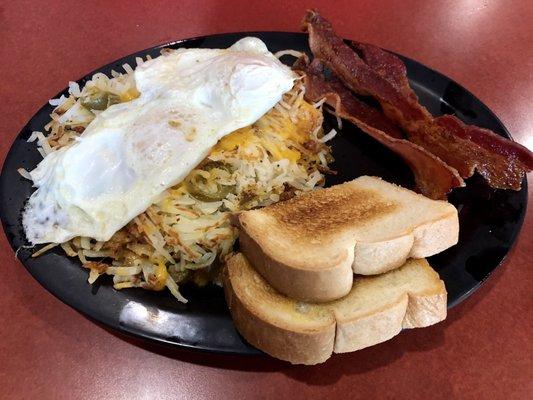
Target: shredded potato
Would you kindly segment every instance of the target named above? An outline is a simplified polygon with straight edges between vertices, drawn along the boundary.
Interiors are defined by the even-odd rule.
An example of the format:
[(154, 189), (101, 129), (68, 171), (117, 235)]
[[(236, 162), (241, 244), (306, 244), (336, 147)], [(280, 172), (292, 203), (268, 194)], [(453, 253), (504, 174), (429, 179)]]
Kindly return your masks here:
[[(281, 101), (254, 124), (238, 130), (220, 140), (205, 160), (191, 172), (183, 182), (167, 190), (159, 200), (118, 232), (108, 242), (98, 242), (89, 238), (75, 238), (61, 245), (66, 254), (80, 259), (84, 267), (89, 270), (89, 283), (93, 283), (102, 275), (112, 275), (115, 289), (138, 287), (150, 290), (168, 289), (179, 301), (187, 302), (180, 293), (178, 285), (188, 281), (202, 286), (210, 282), (220, 283), (219, 272), (223, 260), (231, 252), (238, 233), (230, 223), (230, 213), (268, 205), (313, 189), (324, 184), (324, 172), (331, 161), (330, 148), (324, 143), (335, 135), (335, 130), (324, 136), (322, 129), (322, 103), (311, 105), (304, 100), (305, 89), (301, 80), (297, 80), (292, 90), (284, 95)], [(46, 127), (47, 133), (34, 132), (29, 141), (37, 141), (38, 148), (43, 156), (71, 144), (84, 130), (99, 111), (86, 107), (86, 99), (103, 93), (119, 102), (130, 101), (138, 96), (130, 65), (124, 65), (125, 74), (112, 71), (112, 79), (98, 72), (82, 89), (72, 81), (69, 86), (69, 96), (51, 100), (50, 104), (56, 106)], [(290, 50), (277, 55), (298, 55)], [(49, 245), (34, 254), (40, 254), (53, 246)], [(26, 177), (32, 178), (25, 170), (20, 172)]]

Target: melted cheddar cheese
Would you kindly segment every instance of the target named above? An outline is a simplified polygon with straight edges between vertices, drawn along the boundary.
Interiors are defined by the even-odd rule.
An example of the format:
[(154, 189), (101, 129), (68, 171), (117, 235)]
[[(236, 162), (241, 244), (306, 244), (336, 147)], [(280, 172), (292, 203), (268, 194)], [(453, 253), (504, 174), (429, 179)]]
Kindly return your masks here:
[(282, 111), (276, 108), (272, 109), (256, 122), (250, 126), (240, 129), (221, 139), (210, 154), (215, 154), (226, 151), (230, 151), (255, 145), (260, 145), (266, 149), (275, 160), (279, 160), (286, 159), (292, 162), (297, 162), (302, 156), (301, 150), (305, 142), (309, 140), (309, 133), (321, 126), (322, 120), (322, 115), (320, 111), (308, 103), (302, 100), (292, 115), (284, 110)]

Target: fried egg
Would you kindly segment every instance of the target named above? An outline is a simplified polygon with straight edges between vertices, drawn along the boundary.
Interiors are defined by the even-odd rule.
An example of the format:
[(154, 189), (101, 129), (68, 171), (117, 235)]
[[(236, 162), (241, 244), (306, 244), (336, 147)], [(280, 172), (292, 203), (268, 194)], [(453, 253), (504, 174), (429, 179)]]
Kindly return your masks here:
[(49, 154), (30, 174), (37, 190), (31, 195), (23, 214), (23, 225), (28, 239), (32, 244), (65, 242), (77, 236), (86, 236), (101, 241), (109, 240), (113, 234), (146, 209), (168, 188), (182, 181), (208, 154), (217, 141), (236, 130), (254, 123), (280, 100), (283, 94), (291, 89), (296, 75), (268, 51), (264, 43), (256, 38), (244, 38), (227, 49), (181, 49), (164, 54), (137, 67), (134, 72), (135, 84), (141, 96), (128, 102), (113, 105), (97, 115), (76, 142)]

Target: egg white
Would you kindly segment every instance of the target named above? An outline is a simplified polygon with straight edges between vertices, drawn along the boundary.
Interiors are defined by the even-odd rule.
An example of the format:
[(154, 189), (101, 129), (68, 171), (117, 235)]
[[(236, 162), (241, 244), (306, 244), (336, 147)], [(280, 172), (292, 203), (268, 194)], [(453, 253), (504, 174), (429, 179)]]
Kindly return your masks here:
[(114, 105), (97, 115), (75, 143), (50, 154), (30, 173), (37, 190), (31, 196), (23, 214), (23, 224), (28, 240), (32, 243), (61, 243), (77, 236), (86, 236), (102, 241), (109, 240), (113, 234), (148, 207), (168, 188), (182, 181), (206, 156), (219, 139), (235, 130), (254, 123), (280, 100), (283, 94), (292, 88), (295, 76), (291, 70), (279, 62), (259, 39), (250, 37), (240, 40), (228, 49), (180, 49), (143, 63), (133, 72), (140, 97), (129, 102)]

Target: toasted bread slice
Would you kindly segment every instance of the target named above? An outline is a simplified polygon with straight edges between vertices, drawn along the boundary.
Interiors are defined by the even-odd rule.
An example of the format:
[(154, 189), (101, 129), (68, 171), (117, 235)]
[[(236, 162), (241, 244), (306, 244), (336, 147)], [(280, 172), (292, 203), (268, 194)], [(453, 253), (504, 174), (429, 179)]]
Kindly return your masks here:
[(402, 266), (408, 257), (421, 258), (436, 254), (457, 243), (459, 228), (457, 211), (454, 206), (444, 201), (435, 201), (375, 177), (363, 176), (352, 181), (325, 189), (317, 190), (265, 208), (241, 213), (237, 219), (241, 229), (240, 238), (241, 250), (256, 268), (274, 288), (289, 297), (304, 301), (321, 302), (330, 301), (346, 295), (352, 289), (353, 273), (365, 275), (379, 274)]
[(445, 319), (447, 298), (445, 287), (438, 275), (424, 259), (412, 259), (400, 268), (382, 275), (356, 278), (352, 290), (343, 298), (332, 302), (316, 304), (299, 302), (282, 295), (269, 285), (242, 254), (238, 253), (230, 258), (224, 271), (224, 286), (226, 298), (236, 327), (248, 342), (272, 356), (296, 364), (315, 364), (323, 362), (333, 354), (358, 350), (387, 340), (398, 334), (403, 329), (429, 326)]

